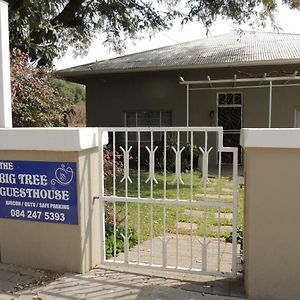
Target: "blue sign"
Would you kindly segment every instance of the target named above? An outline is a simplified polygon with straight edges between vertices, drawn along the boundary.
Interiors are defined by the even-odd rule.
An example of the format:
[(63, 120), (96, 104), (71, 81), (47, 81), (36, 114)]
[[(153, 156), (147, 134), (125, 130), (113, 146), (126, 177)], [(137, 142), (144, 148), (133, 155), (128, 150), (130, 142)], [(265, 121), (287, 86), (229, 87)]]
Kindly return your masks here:
[(0, 161), (0, 218), (6, 218), (42, 222), (47, 222), (71, 224), (78, 224), (77, 207), (77, 190), (76, 163), (60, 162), (21, 161)]

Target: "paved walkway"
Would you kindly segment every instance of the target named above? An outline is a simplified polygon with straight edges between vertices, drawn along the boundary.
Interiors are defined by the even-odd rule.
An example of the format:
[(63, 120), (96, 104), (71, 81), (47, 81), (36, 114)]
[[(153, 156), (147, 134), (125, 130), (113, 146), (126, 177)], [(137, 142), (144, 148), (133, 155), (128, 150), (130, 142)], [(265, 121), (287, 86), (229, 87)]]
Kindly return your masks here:
[(25, 289), (28, 289), (43, 285), (43, 286), (53, 281), (58, 278), (59, 274), (54, 272), (39, 270), (32, 270), (34, 269), (20, 267), (6, 264), (0, 264), (0, 300), (13, 299), (17, 297), (11, 295), (17, 294)]
[[(206, 242), (207, 244), (207, 271), (214, 272), (219, 268), (220, 272), (229, 273), (231, 272), (232, 253), (232, 243), (226, 243), (224, 239), (220, 238), (219, 244), (217, 238), (207, 238)], [(195, 269), (202, 269), (202, 250), (203, 237), (202, 239), (194, 237), (192, 241), (192, 248), (193, 252), (191, 254), (191, 239), (189, 235), (178, 235), (178, 267), (187, 268), (191, 267)], [(150, 240), (141, 243), (140, 247), (136, 246), (129, 251), (129, 261), (136, 263), (139, 259), (141, 263), (149, 264), (152, 260), (152, 264), (162, 265), (163, 261), (163, 248), (161, 239), (158, 236)], [(166, 234), (166, 239), (169, 240), (167, 247), (167, 265), (174, 267), (176, 266), (176, 234)], [(124, 253), (122, 253), (117, 257), (117, 261), (124, 262), (125, 258)], [(236, 257), (239, 257), (240, 249), (238, 244)], [(220, 249), (220, 260), (218, 264), (218, 249)], [(137, 252), (139, 248), (140, 252)]]
[[(0, 300), (49, 300), (60, 299), (64, 300), (91, 299), (151, 299), (156, 300), (160, 299), (185, 300), (197, 299), (210, 300), (243, 299), (244, 293), (242, 286), (242, 278), (232, 279), (218, 278), (206, 276), (193, 275), (174, 273), (170, 274), (162, 272), (145, 271), (141, 274), (128, 269), (109, 269), (102, 267), (98, 267), (86, 274), (65, 274), (54, 281), (44, 286), (33, 287), (34, 284), (43, 284), (40, 280), (52, 277), (53, 280), (56, 276), (50, 272), (51, 276), (45, 277), (46, 272), (20, 268), (6, 265), (0, 265), (1, 286), (0, 295)], [(238, 297), (221, 296), (226, 294)], [(14, 295), (8, 292), (15, 291)], [(15, 285), (20, 287), (14, 289)]]

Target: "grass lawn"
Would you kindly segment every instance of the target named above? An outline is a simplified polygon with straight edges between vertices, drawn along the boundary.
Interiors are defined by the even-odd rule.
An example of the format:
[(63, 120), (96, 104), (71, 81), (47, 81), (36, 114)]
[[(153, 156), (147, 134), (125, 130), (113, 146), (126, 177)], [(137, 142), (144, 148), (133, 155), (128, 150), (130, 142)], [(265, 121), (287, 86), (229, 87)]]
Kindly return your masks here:
[[(164, 208), (166, 212), (166, 219), (165, 228), (167, 233), (176, 233), (176, 219), (180, 222), (190, 223), (191, 219), (189, 205), (184, 206), (166, 205), (157, 204), (153, 205), (147, 204), (127, 203), (128, 219), (128, 228), (134, 229), (137, 233), (140, 229), (140, 241), (147, 240), (150, 236), (150, 228), (153, 227), (153, 236), (159, 236), (163, 235), (164, 229)], [(218, 234), (216, 225), (232, 225), (232, 220), (228, 218), (233, 209), (224, 207), (220, 209), (221, 217), (219, 221), (218, 214), (218, 208), (214, 207), (193, 207), (193, 222), (197, 226), (193, 230), (194, 236), (202, 236), (205, 230), (205, 223), (207, 224), (206, 229), (207, 236), (216, 237)], [(210, 176), (209, 181), (205, 187), (200, 183), (201, 179), (200, 173), (196, 171), (193, 174), (193, 200), (199, 201), (204, 200), (205, 188), (208, 201), (218, 201), (218, 194), (219, 186), (218, 179), (214, 176)], [(221, 179), (221, 201), (228, 202), (232, 202), (232, 182), (231, 178), (222, 176)], [(167, 199), (176, 199), (177, 195), (177, 183), (174, 181), (175, 173), (167, 173), (166, 178), (166, 195)], [(189, 200), (191, 193), (190, 191), (191, 173), (182, 173), (182, 179), (185, 184), (180, 184), (179, 199), (185, 200)], [(153, 184), (153, 198), (162, 199), (164, 195), (164, 177), (163, 173), (156, 172), (155, 176), (159, 184)], [(128, 183), (128, 197), (138, 197), (137, 185), (138, 179), (136, 170), (130, 170), (130, 176), (133, 183)], [(140, 193), (142, 198), (146, 198), (150, 197), (150, 183), (145, 183), (148, 177), (148, 171), (141, 171), (141, 180), (140, 178), (141, 189)], [(242, 225), (244, 192), (243, 188), (238, 188), (238, 226)], [(116, 210), (118, 214), (118, 218), (122, 220), (117, 226), (120, 227), (125, 227), (125, 219), (126, 204), (122, 202), (116, 204)], [(125, 197), (125, 183), (120, 182), (122, 175), (116, 179), (116, 195), (119, 197)], [(105, 183), (105, 188), (108, 195), (112, 194), (112, 181), (108, 179)], [(190, 230), (188, 226), (187, 228), (178, 228), (178, 234), (190, 234)], [(220, 236), (225, 237), (230, 234), (227, 232), (221, 232)], [(151, 213), (153, 216), (153, 221), (151, 224)], [(113, 206), (110, 202), (107, 206)], [(138, 219), (140, 219), (140, 226), (138, 224)], [(140, 211), (140, 218), (138, 217)]]

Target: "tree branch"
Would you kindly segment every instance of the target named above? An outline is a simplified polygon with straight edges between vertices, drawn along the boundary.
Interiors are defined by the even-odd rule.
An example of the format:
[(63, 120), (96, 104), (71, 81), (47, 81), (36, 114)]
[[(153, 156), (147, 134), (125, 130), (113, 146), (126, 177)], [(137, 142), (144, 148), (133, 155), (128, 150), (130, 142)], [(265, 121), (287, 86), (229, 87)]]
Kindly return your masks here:
[(85, 1), (86, 0), (69, 0), (69, 1), (61, 12), (55, 17), (50, 21), (52, 25), (58, 24), (62, 24), (66, 27), (71, 27), (74, 25), (74, 21), (76, 21), (76, 11), (77, 13), (80, 9), (80, 8)]

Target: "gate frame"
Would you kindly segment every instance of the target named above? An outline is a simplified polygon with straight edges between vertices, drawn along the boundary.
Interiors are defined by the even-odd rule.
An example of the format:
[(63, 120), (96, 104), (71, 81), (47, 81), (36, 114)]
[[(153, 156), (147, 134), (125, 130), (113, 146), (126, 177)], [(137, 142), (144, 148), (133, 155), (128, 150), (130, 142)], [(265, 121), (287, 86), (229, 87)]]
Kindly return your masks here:
[[(137, 268), (158, 269), (158, 270), (167, 271), (183, 272), (206, 275), (233, 277), (237, 276), (237, 228), (238, 206), (238, 148), (234, 147), (223, 147), (223, 127), (98, 127), (99, 153), (99, 169), (100, 175), (99, 196), (100, 206), (100, 241), (101, 245), (100, 262), (104, 265), (125, 265)], [(138, 264), (130, 262), (118, 263), (117, 261), (111, 262), (106, 260), (105, 243), (105, 201), (109, 201), (104, 194), (104, 158), (103, 153), (104, 145), (102, 141), (104, 132), (120, 132), (124, 133), (133, 132), (183, 132), (187, 133), (194, 132), (214, 132), (218, 135), (217, 140), (217, 149), (220, 156), (222, 152), (233, 152), (233, 164), (232, 172), (233, 180), (232, 185), (233, 191), (232, 195), (234, 200), (227, 206), (232, 207), (233, 212), (232, 225), (232, 271), (228, 273), (222, 272), (197, 271), (186, 268), (179, 268), (171, 266), (164, 267), (160, 265), (146, 264), (140, 263)], [(144, 202), (142, 203), (154, 204), (162, 204), (166, 202), (166, 200), (162, 199), (162, 203), (158, 200), (152, 199), (152, 202)], [(135, 198), (129, 197), (122, 197), (123, 201), (120, 202), (127, 202), (123, 199), (132, 199), (132, 202), (138, 203)], [(221, 164), (217, 162), (218, 168), (221, 168)], [(111, 200), (112, 203), (117, 202), (116, 200)], [(202, 202), (202, 207), (207, 205)], [(170, 203), (169, 199), (166, 203)], [(224, 205), (227, 202), (223, 202)]]

